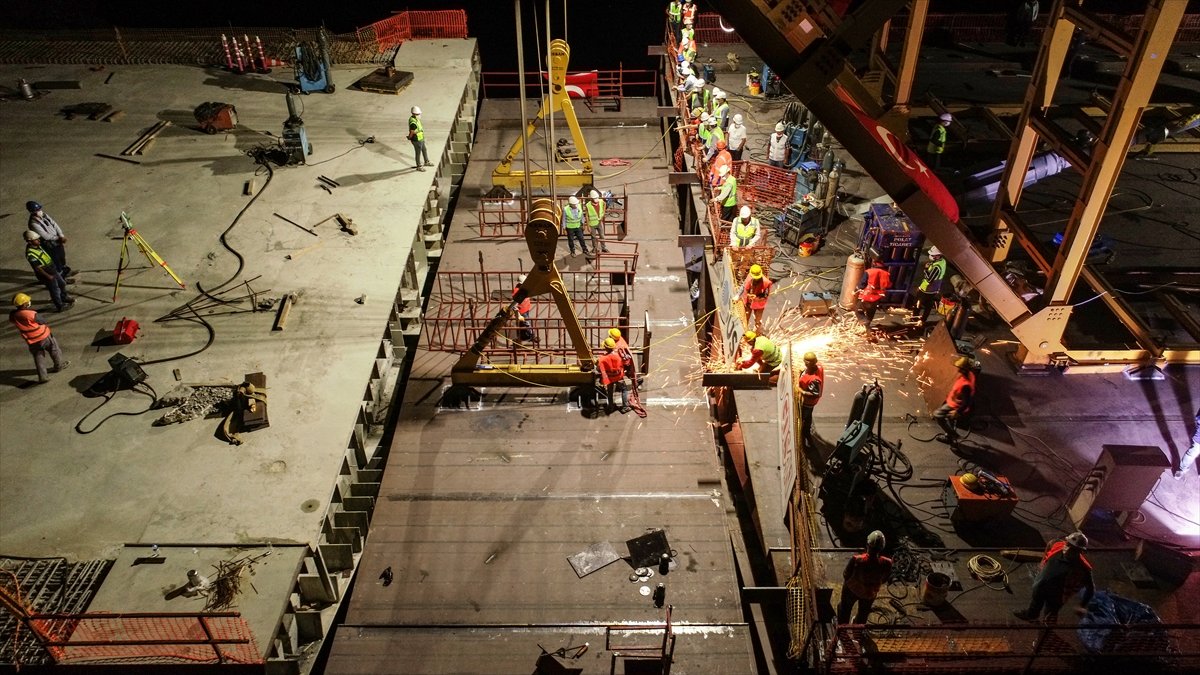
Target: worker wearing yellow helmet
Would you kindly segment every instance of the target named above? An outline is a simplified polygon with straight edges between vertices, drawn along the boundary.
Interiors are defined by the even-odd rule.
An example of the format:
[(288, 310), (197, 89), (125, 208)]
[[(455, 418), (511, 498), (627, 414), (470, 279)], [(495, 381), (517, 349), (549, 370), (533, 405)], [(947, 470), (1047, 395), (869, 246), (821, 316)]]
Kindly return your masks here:
[(773, 283), (764, 273), (763, 268), (758, 264), (752, 264), (742, 288), (741, 297), (744, 304), (748, 324), (752, 315), (754, 319), (754, 327), (756, 332), (762, 333), (762, 317), (766, 307)]
[(24, 293), (16, 293), (13, 298), (14, 309), (10, 313), (10, 320), (17, 328), (33, 356), (39, 384), (48, 383), (47, 356), (53, 363), (53, 368), (50, 372), (60, 372), (70, 365), (69, 361), (64, 360), (59, 346), (49, 327), (38, 312), (32, 308), (32, 298)]
[(628, 391), (625, 381), (625, 368), (620, 355), (617, 351), (617, 342), (611, 337), (604, 339), (603, 346), (606, 350), (606, 354), (600, 357), (597, 362), (597, 367), (601, 382), (605, 386), (607, 397), (606, 413), (610, 414), (616, 410), (614, 399), (615, 390), (619, 390), (621, 395), (621, 414), (628, 413), (631, 409), (629, 405)]
[(608, 338), (614, 341), (617, 353), (621, 356), (626, 375), (632, 380), (636, 378), (634, 370), (634, 362), (632, 352), (620, 329), (614, 327), (609, 330)]
[(751, 330), (744, 333), (743, 340), (750, 354), (737, 363), (738, 370), (773, 374), (769, 382), (774, 383), (778, 380), (778, 369), (782, 362), (782, 350), (771, 340), (766, 336)]

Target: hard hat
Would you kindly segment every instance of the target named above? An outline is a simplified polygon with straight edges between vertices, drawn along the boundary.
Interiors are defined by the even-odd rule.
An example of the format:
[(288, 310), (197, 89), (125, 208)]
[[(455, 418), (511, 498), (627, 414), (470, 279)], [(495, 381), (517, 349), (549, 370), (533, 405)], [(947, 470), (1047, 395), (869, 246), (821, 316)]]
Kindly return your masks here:
[(621, 331), (617, 328), (614, 327), (609, 330), (609, 334), (610, 338), (614, 339), (622, 337)]
[(940, 123), (949, 125), (952, 122), (953, 118), (950, 113), (943, 113), (939, 115), (939, 119)]
[(605, 339), (603, 346), (608, 349), (615, 349), (616, 343), (614, 339), (610, 337)]
[(31, 213), (42, 210), (42, 206), (39, 202), (30, 200), (32, 201), (27, 201), (26, 206), (27, 210)]
[(702, 111), (700, 117), (700, 121), (706, 123), (710, 118), (709, 114), (706, 112)]
[(763, 270), (760, 264), (753, 264), (750, 268), (749, 273), (752, 278), (757, 280), (763, 278)]
[(597, 200), (601, 198), (601, 195), (598, 190), (592, 189), (589, 193), (589, 198), (592, 199)]
[(726, 93), (722, 90), (718, 88), (714, 88), (713, 95), (714, 99), (722, 99), (726, 98)]
[(973, 473), (967, 472), (960, 477), (960, 482), (969, 489), (975, 490), (977, 486), (978, 480), (977, 476)]
[(743, 219), (748, 219), (751, 215), (751, 209), (747, 204), (741, 207), (739, 212), (739, 216)]
[(882, 551), (886, 545), (886, 539), (884, 534), (878, 530), (874, 530), (867, 537), (867, 547), (869, 551), (876, 552)]
[(970, 368), (971, 361), (968, 357), (964, 356), (959, 356), (954, 360), (953, 364), (957, 369), (962, 370)]
[(1064, 541), (1069, 546), (1084, 551), (1088, 549), (1088, 539), (1085, 534), (1079, 531), (1076, 531), (1066, 536)]
[(411, 110), (411, 114), (414, 115), (421, 115), (422, 112), (419, 106), (412, 106)]
[(573, 195), (569, 197), (568, 202), (571, 206), (578, 206), (580, 202), (579, 201), (578, 197), (577, 197)]
[(42, 239), (38, 233), (31, 230), (26, 230), (24, 233), (24, 239), (27, 241), (36, 241)]
[(680, 64), (680, 68), (685, 70), (690, 68), (690, 63), (687, 59), (682, 59)]
[(718, 172), (719, 176), (724, 177), (729, 173), (729, 165), (724, 164), (719, 167)]
[(782, 122), (778, 122), (775, 126), (775, 132), (780, 133), (784, 131), (785, 127), (783, 123)]
[(753, 342), (758, 336), (757, 332), (751, 330), (746, 332), (744, 335), (744, 340), (748, 342)]
[(706, 122), (708, 126), (716, 126), (718, 122), (717, 116), (710, 115)]
[(807, 352), (803, 355), (803, 359), (806, 364), (815, 364), (817, 361), (817, 357), (815, 353), (810, 351), (811, 352)]
[(929, 256), (940, 256), (943, 254), (937, 246), (932, 246), (929, 250)]
[(32, 299), (29, 295), (22, 292), (14, 294), (12, 302), (14, 306), (19, 308), (31, 304)]
[(733, 123), (738, 124), (740, 124), (739, 125), (743, 123), (743, 116), (739, 113), (740, 114), (735, 114), (732, 119)]
[(723, 139), (719, 139), (716, 144), (717, 150), (723, 150), (727, 148), (727, 142)]

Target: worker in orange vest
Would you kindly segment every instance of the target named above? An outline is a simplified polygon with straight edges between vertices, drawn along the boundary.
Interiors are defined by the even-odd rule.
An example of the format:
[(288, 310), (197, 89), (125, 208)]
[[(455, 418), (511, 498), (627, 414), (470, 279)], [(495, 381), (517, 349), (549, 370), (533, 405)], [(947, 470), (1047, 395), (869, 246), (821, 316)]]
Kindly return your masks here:
[(754, 317), (756, 332), (762, 333), (762, 319), (773, 284), (765, 275), (760, 264), (752, 264), (743, 286), (741, 296), (745, 307), (747, 318)]
[(865, 284), (858, 294), (859, 299), (866, 318), (865, 327), (869, 330), (879, 302), (886, 297), (886, 292), (891, 286), (890, 273), (885, 269), (882, 260), (875, 259), (871, 268), (867, 270)]
[(802, 396), (801, 407), (801, 417), (802, 437), (805, 449), (814, 447), (815, 442), (813, 434), (813, 411), (822, 396), (824, 386), (824, 372), (814, 352), (806, 352), (803, 357), (805, 368), (799, 379), (799, 390)]
[(1033, 583), (1031, 602), (1027, 609), (1013, 612), (1014, 616), (1027, 621), (1039, 619), (1044, 615), (1047, 623), (1056, 623), (1058, 613), (1066, 601), (1082, 590), (1083, 594), (1082, 602), (1076, 611), (1081, 616), (1086, 614), (1088, 605), (1095, 592), (1095, 588), (1091, 564), (1083, 554), (1088, 545), (1088, 538), (1081, 532), (1076, 531), (1063, 539), (1051, 542), (1044, 555), (1039, 572)]
[(972, 408), (976, 390), (976, 377), (971, 359), (965, 356), (958, 356), (953, 362), (958, 374), (944, 403), (931, 415), (944, 433), (937, 435), (936, 440), (956, 446), (959, 439), (956, 429), (958, 420), (969, 414)]
[(626, 376), (632, 380), (636, 379), (634, 360), (632, 352), (627, 342), (619, 329), (614, 327), (609, 330), (609, 338), (614, 340), (617, 352), (621, 357)]
[(53, 363), (52, 372), (60, 372), (69, 366), (70, 362), (63, 359), (61, 350), (49, 327), (38, 312), (31, 307), (31, 297), (24, 293), (18, 293), (12, 298), (15, 309), (10, 312), (10, 320), (17, 328), (33, 356), (39, 384), (43, 384), (49, 381), (46, 364), (46, 357), (49, 356)]
[(616, 410), (614, 399), (614, 390), (620, 391), (622, 401), (620, 411), (623, 414), (630, 412), (628, 390), (625, 381), (625, 367), (620, 354), (617, 351), (617, 345), (614, 339), (609, 337), (602, 343), (608, 353), (598, 359), (597, 364), (602, 383), (605, 387), (608, 400), (605, 412), (610, 414)]
[(851, 611), (856, 603), (858, 606), (854, 616), (854, 624), (865, 624), (871, 612), (875, 597), (891, 575), (893, 564), (892, 559), (881, 554), (886, 545), (886, 539), (882, 532), (877, 530), (870, 533), (867, 538), (867, 548), (865, 552), (852, 556), (848, 561), (843, 573), (844, 582), (837, 610), (837, 619), (839, 624), (849, 623)]
[(719, 168), (724, 166), (732, 168), (732, 157), (730, 153), (727, 149), (727, 142), (723, 139), (719, 139), (715, 145), (716, 152), (710, 163), (710, 186), (714, 187), (718, 185), (719, 179)]
[[(536, 336), (530, 324), (530, 315), (532, 307), (531, 298), (526, 295), (518, 304), (516, 310), (518, 329), (518, 339), (524, 342), (537, 342)], [(520, 283), (513, 289), (512, 298), (516, 300), (521, 289)]]

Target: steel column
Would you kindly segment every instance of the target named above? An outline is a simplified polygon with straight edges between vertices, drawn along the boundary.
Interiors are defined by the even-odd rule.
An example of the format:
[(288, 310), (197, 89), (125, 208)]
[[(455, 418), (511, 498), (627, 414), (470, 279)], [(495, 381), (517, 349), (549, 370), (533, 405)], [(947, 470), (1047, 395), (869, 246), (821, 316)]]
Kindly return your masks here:
[(917, 70), (917, 64), (930, 0), (911, 0), (909, 7), (909, 13), (906, 25), (906, 30), (898, 72), (893, 107), (903, 111), (907, 111), (911, 102), (913, 84)]

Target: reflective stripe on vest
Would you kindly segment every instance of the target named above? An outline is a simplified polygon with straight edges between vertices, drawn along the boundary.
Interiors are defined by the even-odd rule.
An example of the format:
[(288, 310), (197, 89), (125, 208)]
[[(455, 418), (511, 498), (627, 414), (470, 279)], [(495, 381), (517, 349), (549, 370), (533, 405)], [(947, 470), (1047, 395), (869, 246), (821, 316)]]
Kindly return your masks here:
[(600, 227), (605, 213), (605, 206), (601, 199), (597, 208), (595, 200), (587, 202), (586, 208), (589, 224), (593, 227)]
[(668, 7), (670, 19), (673, 23), (678, 23), (681, 21), (682, 9), (681, 3), (677, 2), (671, 2)]
[(935, 261), (931, 260), (924, 269), (922, 282), (918, 285), (918, 290), (928, 293), (935, 293), (939, 291), (946, 271), (947, 262), (943, 257)]
[(566, 229), (577, 229), (581, 227), (583, 218), (583, 210), (578, 207), (573, 207), (569, 205), (563, 210), (563, 224)]
[(769, 368), (774, 369), (778, 367), (782, 362), (782, 351), (766, 337), (760, 336), (755, 339), (753, 348), (762, 352), (762, 360)]
[(722, 190), (721, 194), (726, 196), (722, 204), (724, 207), (731, 207), (736, 206), (737, 200), (737, 182), (735, 177), (730, 173), (722, 185)]
[(52, 259), (46, 250), (41, 248), (31, 247), (26, 248), (27, 259), (31, 264), (37, 267), (48, 267), (53, 264)]
[(424, 141), (423, 125), (419, 117), (413, 114), (409, 119), (409, 129), (415, 131), (415, 141)]
[(50, 336), (50, 329), (48, 325), (36, 322), (37, 312), (27, 308), (13, 310), (10, 314), (10, 319), (15, 325), (27, 343), (31, 345), (38, 344)]
[(747, 221), (743, 222), (740, 215), (733, 220), (733, 228), (738, 242), (738, 246), (747, 246), (755, 237), (759, 226), (759, 222), (757, 218), (752, 217)]

